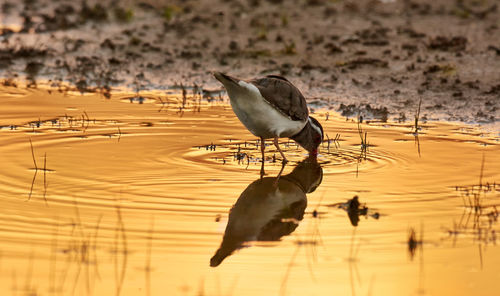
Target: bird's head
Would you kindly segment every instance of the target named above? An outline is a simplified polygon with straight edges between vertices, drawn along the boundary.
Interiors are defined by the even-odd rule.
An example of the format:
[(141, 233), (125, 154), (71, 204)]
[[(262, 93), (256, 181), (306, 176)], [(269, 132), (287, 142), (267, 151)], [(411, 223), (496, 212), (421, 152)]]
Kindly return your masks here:
[(313, 117), (309, 117), (308, 121), (303, 129), (297, 134), (290, 138), (296, 141), (299, 145), (308, 151), (311, 155), (316, 156), (318, 153), (318, 146), (322, 143), (324, 134), (323, 129), (320, 123)]
[(309, 151), (311, 154), (316, 155), (318, 154), (318, 149), (319, 145), (323, 142), (324, 136), (324, 134), (322, 126), (314, 117), (309, 117), (309, 123), (311, 126), (311, 135), (313, 147), (312, 152), (310, 149)]

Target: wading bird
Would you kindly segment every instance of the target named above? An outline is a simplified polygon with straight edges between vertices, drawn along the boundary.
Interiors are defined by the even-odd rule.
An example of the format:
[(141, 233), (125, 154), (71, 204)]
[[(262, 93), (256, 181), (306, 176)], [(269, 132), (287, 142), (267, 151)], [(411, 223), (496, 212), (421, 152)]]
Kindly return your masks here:
[(281, 155), (284, 164), (288, 161), (278, 143), (278, 139), (284, 137), (291, 138), (312, 155), (317, 155), (318, 147), (323, 140), (323, 128), (317, 120), (309, 115), (306, 100), (299, 90), (289, 81), (284, 77), (272, 75), (247, 81), (232, 77), (216, 71), (213, 76), (223, 84), (227, 91), (233, 111), (248, 130), (254, 135), (261, 139), (262, 164), (264, 161), (265, 139), (274, 139), (274, 144)]

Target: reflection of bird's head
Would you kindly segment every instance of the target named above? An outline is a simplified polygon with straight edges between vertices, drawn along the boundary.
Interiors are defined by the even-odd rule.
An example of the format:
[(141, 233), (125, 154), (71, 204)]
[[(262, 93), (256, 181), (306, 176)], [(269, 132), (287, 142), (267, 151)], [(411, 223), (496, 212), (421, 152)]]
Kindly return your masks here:
[(210, 260), (210, 265), (211, 267), (215, 267), (221, 264), (224, 259), (230, 255), (236, 250), (242, 247), (244, 240), (242, 240), (238, 238), (230, 238), (225, 236), (221, 245), (214, 255)]
[(282, 177), (282, 178), (287, 179), (300, 186), (304, 191), (304, 193), (311, 193), (315, 191), (317, 187), (321, 184), (323, 176), (323, 172), (321, 167), (317, 160), (316, 155), (311, 155), (305, 159), (298, 164), (291, 173)]

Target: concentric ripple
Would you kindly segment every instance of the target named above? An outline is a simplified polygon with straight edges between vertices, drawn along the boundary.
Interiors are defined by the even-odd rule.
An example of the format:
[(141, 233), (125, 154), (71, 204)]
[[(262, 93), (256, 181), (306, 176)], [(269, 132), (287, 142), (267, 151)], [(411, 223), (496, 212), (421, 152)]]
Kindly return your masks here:
[[(239, 122), (226, 102), (181, 89), (177, 92), (114, 95), (111, 100), (95, 95), (76, 96), (61, 94), (48, 94), (42, 90), (7, 91), (0, 102), (0, 161), (2, 168), (0, 183), (0, 269), (7, 274), (17, 274), (27, 283), (33, 278), (45, 294), (66, 295), (86, 295), (95, 288), (95, 295), (110, 295), (109, 287), (123, 287), (123, 294), (135, 295), (137, 279), (149, 273), (167, 294), (174, 295), (180, 291), (178, 286), (163, 285), (166, 280), (174, 283), (203, 278), (209, 274), (209, 260), (221, 242), (225, 225), (232, 207), (245, 190), (260, 180), (261, 144)], [(322, 277), (331, 278), (331, 271), (344, 260), (358, 235), (362, 257), (371, 275), (381, 271), (381, 277), (394, 278), (402, 267), (413, 270), (404, 253), (408, 249), (404, 241), (409, 226), (425, 224), (426, 263), (437, 269), (443, 265), (430, 259), (446, 257), (447, 262), (458, 262), (457, 256), (449, 257), (441, 251), (458, 252), (461, 259), (469, 249), (477, 250), (477, 242), (494, 247), (491, 237), (500, 230), (497, 221), (500, 146), (496, 138), (479, 132), (463, 133), (454, 125), (437, 123), (423, 126), (423, 131), (416, 136), (409, 125), (379, 123), (361, 124), (318, 112), (315, 117), (319, 119), (328, 135), (320, 148), (318, 160), (322, 169), (322, 182), (307, 198), (307, 207), (294, 235), (241, 250), (225, 260), (220, 270), (231, 275), (243, 272), (254, 283), (269, 277), (280, 284), (284, 266), (293, 266), (293, 272), (302, 272), (301, 278), (309, 276), (307, 263), (296, 251), (316, 252), (319, 259), (313, 266), (320, 282)], [(283, 175), (290, 174), (308, 153), (291, 140), (281, 139), (280, 146), (290, 161), (284, 168)], [(276, 177), (281, 168), (280, 155), (270, 141), (266, 143), (265, 177)], [(360, 201), (361, 219), (349, 213), (353, 199)], [(2, 277), (0, 286), (13, 286), (11, 278)], [(464, 249), (454, 248), (450, 242), (455, 239)], [(469, 269), (469, 265), (460, 265), (452, 270)], [(467, 214), (478, 224), (467, 224)], [(478, 233), (489, 235), (481, 241)], [(299, 258), (292, 264), (289, 257)], [(262, 270), (270, 271), (263, 277)], [(353, 232), (353, 220), (357, 226)]]

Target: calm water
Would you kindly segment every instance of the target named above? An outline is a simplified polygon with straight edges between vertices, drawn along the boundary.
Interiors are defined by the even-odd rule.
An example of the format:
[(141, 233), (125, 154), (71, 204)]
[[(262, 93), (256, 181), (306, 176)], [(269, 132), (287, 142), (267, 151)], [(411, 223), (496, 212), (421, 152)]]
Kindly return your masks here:
[(367, 135), (368, 148), (363, 151), (357, 123), (319, 110), (316, 115), (331, 140), (322, 146), (317, 162), (307, 159), (306, 153), (291, 142), (281, 141), (290, 161), (279, 180), (280, 161), (273, 159), (276, 152), (272, 146), (267, 147), (266, 176), (260, 180), (260, 143), (242, 127), (225, 101), (195, 98), (189, 93), (185, 103), (179, 92), (142, 94), (143, 99), (134, 98), (133, 94), (118, 94), (107, 100), (101, 96), (3, 88), (0, 92), (0, 290), (6, 295), (498, 295), (500, 287), (500, 262), (498, 210), (500, 206), (500, 139), (475, 127), (440, 123), (424, 123), (418, 139), (413, 135), (411, 123), (363, 123), (360, 127)]

